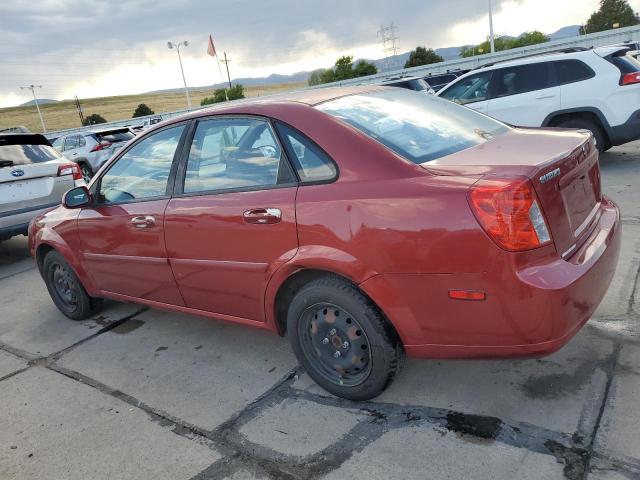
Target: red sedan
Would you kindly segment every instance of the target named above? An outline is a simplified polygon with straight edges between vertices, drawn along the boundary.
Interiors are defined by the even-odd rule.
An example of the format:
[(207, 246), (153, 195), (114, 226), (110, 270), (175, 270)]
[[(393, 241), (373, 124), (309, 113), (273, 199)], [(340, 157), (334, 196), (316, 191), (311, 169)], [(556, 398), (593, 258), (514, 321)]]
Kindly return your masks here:
[(29, 244), (55, 305), (72, 320), (87, 318), (108, 298), (201, 315), (287, 334), (298, 359), (318, 385), (339, 396), (360, 400), (375, 397), (389, 384), (399, 368), (401, 355), (428, 358), (512, 357), (550, 354), (565, 344), (591, 316), (605, 294), (616, 267), (620, 241), (619, 209), (601, 193), (598, 153), (589, 132), (514, 128), (447, 101), (403, 89), (359, 87), (307, 91), (280, 97), (224, 105), (162, 123), (131, 142), (97, 173), (89, 186), (68, 191), (61, 206), (31, 222)]

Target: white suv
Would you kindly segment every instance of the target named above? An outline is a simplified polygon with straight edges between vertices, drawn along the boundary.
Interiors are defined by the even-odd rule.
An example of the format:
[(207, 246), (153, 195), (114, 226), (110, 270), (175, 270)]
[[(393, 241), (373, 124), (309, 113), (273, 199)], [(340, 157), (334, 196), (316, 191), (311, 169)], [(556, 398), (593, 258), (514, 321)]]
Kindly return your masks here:
[(555, 127), (588, 129), (592, 132), (600, 151), (640, 138), (640, 62), (630, 54), (631, 50), (627, 45), (558, 52), (495, 64), (474, 70), (460, 77), (437, 93), (440, 97), (457, 102), (509, 124), (524, 127)]

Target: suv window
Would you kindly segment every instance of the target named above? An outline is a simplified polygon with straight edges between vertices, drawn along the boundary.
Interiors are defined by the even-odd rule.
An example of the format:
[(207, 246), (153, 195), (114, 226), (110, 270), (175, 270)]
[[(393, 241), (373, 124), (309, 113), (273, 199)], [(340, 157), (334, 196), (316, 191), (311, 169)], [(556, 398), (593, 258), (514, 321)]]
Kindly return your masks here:
[(592, 78), (596, 75), (591, 68), (583, 62), (578, 60), (571, 59), (569, 60), (556, 61), (551, 64), (555, 69), (558, 84), (565, 84), (577, 82)]
[(81, 137), (78, 137), (78, 147), (82, 147), (86, 146), (86, 142), (84, 137), (83, 136), (79, 136)]
[(483, 143), (498, 135), (508, 131), (510, 127), (474, 111), (436, 97), (402, 89), (390, 89), (370, 93), (347, 96), (319, 104), (316, 108), (342, 120), (414, 163), (425, 163)]
[(166, 196), (167, 192), (167, 184), (176, 150), (184, 128), (184, 124), (162, 130), (141, 140), (132, 147), (113, 164), (100, 180), (99, 193), (98, 198), (104, 203), (122, 202)]
[(78, 136), (71, 136), (66, 138), (64, 142), (64, 146), (63, 150), (66, 151), (72, 149), (78, 148)]
[(502, 97), (520, 94), (552, 87), (549, 62), (543, 62), (503, 68), (496, 70), (494, 74), (493, 86), (493, 97)]
[(440, 96), (447, 99), (463, 105), (486, 100), (488, 99), (488, 94), (489, 86), (493, 73), (492, 71), (486, 71), (465, 78), (460, 80), (443, 92)]
[(183, 192), (187, 193), (274, 186), (278, 184), (293, 182), (293, 176), (269, 123), (264, 120), (245, 118), (222, 119), (199, 121), (188, 156)]
[(630, 55), (614, 55), (606, 58), (620, 70), (622, 74), (626, 74), (638, 72), (640, 71), (640, 61)]
[(304, 135), (290, 127), (281, 123), (277, 123), (277, 128), (284, 142), (290, 157), (292, 160), (300, 178), (304, 182), (311, 182), (331, 180), (335, 177), (337, 173), (336, 166), (328, 156), (314, 143)]

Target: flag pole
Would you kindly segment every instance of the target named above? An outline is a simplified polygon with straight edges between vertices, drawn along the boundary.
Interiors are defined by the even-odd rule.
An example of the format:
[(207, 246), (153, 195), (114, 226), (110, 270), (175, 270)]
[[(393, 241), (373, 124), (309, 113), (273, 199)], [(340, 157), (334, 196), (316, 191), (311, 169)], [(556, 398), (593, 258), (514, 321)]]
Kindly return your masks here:
[[(217, 53), (216, 54), (216, 59), (220, 75), (220, 77), (223, 81), (224, 84), (224, 80), (222, 71)], [(226, 102), (227, 101), (229, 100), (226, 87), (224, 89)]]
[[(224, 82), (222, 70), (220, 65), (220, 61), (217, 52), (213, 43), (213, 40), (211, 35), (209, 35), (209, 39), (208, 43), (207, 52), (209, 55), (216, 58), (217, 63), (220, 75), (220, 78), (223, 80), (223, 84)], [(225, 98), (227, 102), (229, 99), (226, 88), (224, 88)]]

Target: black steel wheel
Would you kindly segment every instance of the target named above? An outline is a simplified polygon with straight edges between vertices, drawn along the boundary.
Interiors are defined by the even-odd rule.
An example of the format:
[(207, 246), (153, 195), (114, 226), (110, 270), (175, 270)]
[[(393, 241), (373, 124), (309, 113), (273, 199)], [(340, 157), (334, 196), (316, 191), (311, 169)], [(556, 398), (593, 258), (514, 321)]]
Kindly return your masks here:
[(91, 168), (88, 164), (84, 163), (79, 164), (79, 165), (84, 181), (88, 184), (92, 178), (93, 177), (93, 173)]
[(66, 261), (62, 255), (55, 251), (50, 251), (44, 258), (42, 270), (42, 275), (50, 295), (55, 304), (62, 313), (69, 318), (75, 320), (80, 320), (85, 319), (92, 315), (101, 305), (101, 300), (89, 297), (74, 271)]
[(287, 330), (294, 353), (311, 378), (322, 387), (334, 395), (353, 400), (368, 400), (378, 395), (388, 386), (399, 369), (403, 352), (396, 333), (377, 307), (351, 283), (339, 276), (327, 275), (310, 282), (298, 291), (289, 305), (287, 317)]

